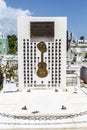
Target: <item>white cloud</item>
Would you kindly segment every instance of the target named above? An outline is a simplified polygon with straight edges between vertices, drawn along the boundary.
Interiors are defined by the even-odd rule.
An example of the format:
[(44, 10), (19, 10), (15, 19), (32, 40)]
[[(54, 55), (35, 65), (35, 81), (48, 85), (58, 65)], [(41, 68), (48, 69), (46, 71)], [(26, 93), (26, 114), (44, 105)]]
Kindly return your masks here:
[(31, 15), (31, 12), (28, 10), (17, 9), (7, 6), (5, 1), (4, 0), (0, 0), (0, 32), (2, 32), (2, 34), (6, 35), (11, 34), (15, 34), (17, 31), (17, 17), (21, 15)]

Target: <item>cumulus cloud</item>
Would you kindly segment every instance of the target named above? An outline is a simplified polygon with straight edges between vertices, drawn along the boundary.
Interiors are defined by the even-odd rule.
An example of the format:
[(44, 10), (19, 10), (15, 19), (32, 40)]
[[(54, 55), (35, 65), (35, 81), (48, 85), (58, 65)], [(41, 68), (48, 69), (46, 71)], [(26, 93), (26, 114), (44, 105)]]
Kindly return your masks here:
[(7, 6), (5, 1), (4, 0), (0, 0), (0, 32), (2, 32), (2, 34), (7, 35), (12, 34), (16, 34), (17, 32), (17, 17), (21, 15), (31, 15), (31, 12), (29, 10), (25, 10), (13, 8), (9, 6)]

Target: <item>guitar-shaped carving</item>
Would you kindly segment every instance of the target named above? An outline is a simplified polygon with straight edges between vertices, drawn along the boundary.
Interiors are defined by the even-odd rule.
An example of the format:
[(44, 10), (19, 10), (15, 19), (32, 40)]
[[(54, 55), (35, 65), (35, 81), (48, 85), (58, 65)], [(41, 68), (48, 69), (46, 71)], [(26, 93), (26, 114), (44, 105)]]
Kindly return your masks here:
[(47, 76), (48, 74), (48, 72), (46, 68), (47, 64), (43, 61), (44, 54), (47, 50), (46, 45), (44, 42), (41, 42), (37, 44), (38, 49), (41, 51), (41, 62), (38, 63), (38, 68), (37, 73), (38, 77), (43, 78)]

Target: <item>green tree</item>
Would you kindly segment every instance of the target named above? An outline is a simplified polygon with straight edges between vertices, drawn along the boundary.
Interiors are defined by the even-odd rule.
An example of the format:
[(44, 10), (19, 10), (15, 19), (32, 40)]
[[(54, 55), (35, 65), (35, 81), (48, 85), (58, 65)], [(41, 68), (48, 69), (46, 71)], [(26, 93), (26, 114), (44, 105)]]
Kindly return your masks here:
[(84, 58), (86, 58), (87, 60), (87, 54), (86, 52)]
[(84, 36), (80, 36), (80, 40), (84, 40), (83, 41), (85, 40), (85, 36), (83, 35)]
[(7, 36), (8, 40), (9, 49), (8, 54), (16, 54), (17, 52), (18, 44), (17, 40), (17, 36), (13, 34), (14, 35), (9, 35)]
[(3, 87), (3, 78), (4, 80), (3, 76), (2, 67), (0, 65), (0, 91)]
[(18, 64), (16, 64), (10, 67), (9, 66), (8, 64), (7, 67), (5, 74), (6, 72), (6, 79), (12, 80), (11, 79), (17, 78), (17, 76)]

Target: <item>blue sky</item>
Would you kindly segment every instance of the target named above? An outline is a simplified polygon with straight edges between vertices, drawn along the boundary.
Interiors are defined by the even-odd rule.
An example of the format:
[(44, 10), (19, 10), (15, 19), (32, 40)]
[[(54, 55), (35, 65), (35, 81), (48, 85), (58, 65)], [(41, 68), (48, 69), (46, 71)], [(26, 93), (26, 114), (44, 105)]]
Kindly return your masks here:
[(67, 18), (67, 20), (68, 30), (72, 32), (74, 37), (77, 38), (78, 38), (82, 35), (84, 35), (86, 38), (87, 40), (87, 0), (25, 0), (27, 1), (23, 0), (3, 0), (6, 2), (7, 6), (9, 6), (16, 9), (28, 10), (30, 11), (32, 16), (66, 16)]

